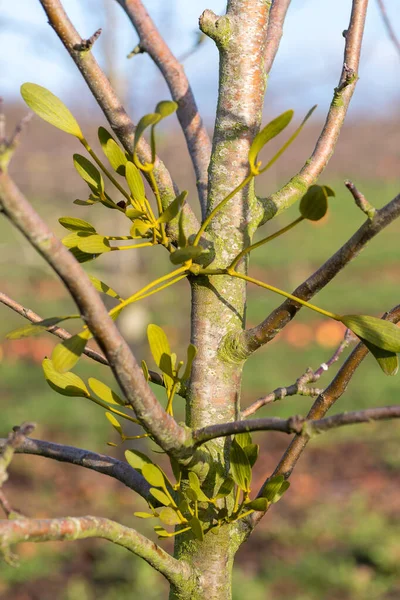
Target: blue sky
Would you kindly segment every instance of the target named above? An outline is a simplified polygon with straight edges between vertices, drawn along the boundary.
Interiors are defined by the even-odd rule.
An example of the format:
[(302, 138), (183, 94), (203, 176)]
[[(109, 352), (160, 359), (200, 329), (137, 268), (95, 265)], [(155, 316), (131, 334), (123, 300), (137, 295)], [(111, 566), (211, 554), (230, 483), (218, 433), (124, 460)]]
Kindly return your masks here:
[[(328, 106), (340, 72), (344, 40), (341, 34), (348, 24), (351, 0), (293, 0), (286, 23), (285, 34), (276, 63), (271, 74), (267, 103), (273, 110), (291, 108), (304, 110), (317, 102), (322, 114)], [(89, 109), (91, 100), (75, 67), (48, 24), (38, 0), (0, 0), (0, 94), (6, 99), (19, 96), (19, 86), (25, 81), (33, 81), (47, 87), (65, 100)], [(370, 4), (360, 71), (360, 79), (351, 109), (352, 114), (387, 114), (398, 109), (400, 98), (400, 59), (386, 33), (375, 0), (370, 0)], [(153, 108), (155, 101), (169, 96), (158, 73), (147, 56), (141, 55), (128, 61), (125, 56), (136, 45), (137, 37), (119, 6), (115, 6), (115, 37), (113, 57), (125, 82), (125, 93), (130, 99), (130, 108), (136, 117)], [(148, 0), (145, 5), (178, 56), (186, 51), (193, 43), (199, 15), (206, 7), (222, 14), (225, 3), (221, 0)], [(215, 107), (217, 83), (218, 54), (212, 42), (208, 40), (196, 54), (187, 59), (185, 66), (203, 114), (211, 118)], [(82, 35), (87, 38), (99, 27), (108, 28), (103, 0), (64, 0), (64, 5), (72, 20)], [(386, 0), (387, 10), (400, 37), (400, 23), (399, 0)], [(104, 65), (103, 41), (96, 43), (95, 53)]]

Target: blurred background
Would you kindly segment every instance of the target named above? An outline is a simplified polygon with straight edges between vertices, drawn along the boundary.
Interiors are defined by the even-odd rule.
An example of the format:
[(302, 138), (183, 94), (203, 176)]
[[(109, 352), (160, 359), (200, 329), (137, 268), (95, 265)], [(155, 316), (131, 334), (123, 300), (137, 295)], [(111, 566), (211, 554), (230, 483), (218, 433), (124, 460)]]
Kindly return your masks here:
[[(388, 423), (343, 429), (314, 440), (296, 467), (290, 491), (273, 509), (238, 555), (233, 598), (259, 600), (393, 600), (400, 597), (400, 541), (399, 504), (400, 464), (399, 424)], [(314, 225), (307, 222), (252, 255), (252, 275), (290, 291), (322, 264), (365, 220), (342, 182), (349, 177), (377, 208), (388, 202), (399, 192), (400, 138), (400, 56), (389, 38), (375, 0), (370, 3), (358, 85), (334, 156), (320, 181), (336, 189), (327, 217)], [(269, 79), (265, 108), (265, 121), (290, 108), (296, 109), (293, 129), (316, 102), (319, 107), (294, 145), (256, 186), (260, 196), (274, 191), (301, 167), (314, 147), (340, 73), (344, 41), (341, 33), (348, 25), (351, 0), (329, 3), (316, 0), (297, 0), (290, 9), (279, 54)], [(71, 544), (20, 544), (21, 568), (0, 564), (0, 600), (126, 600), (145, 590), (148, 600), (167, 598), (166, 584), (143, 561), (108, 543), (93, 540)], [(120, 456), (127, 447), (146, 448), (140, 443), (109, 449), (105, 443), (118, 441), (100, 408), (82, 399), (57, 396), (46, 384), (39, 364), (57, 342), (49, 335), (17, 341), (5, 341), (6, 332), (23, 324), (23, 319), (0, 305), (0, 438), (15, 425), (27, 420), (37, 422), (36, 437)], [(7, 134), (27, 111), (20, 98), (19, 86), (27, 80), (46, 86), (63, 100), (75, 114), (87, 138), (97, 150), (97, 127), (106, 123), (69, 56), (47, 23), (39, 2), (24, 0), (12, 3), (0, 0), (0, 94), (3, 98)], [(156, 536), (132, 515), (145, 507), (143, 502), (123, 485), (91, 472), (36, 457), (15, 457), (9, 481), (4, 488), (12, 504), (31, 517), (95, 514), (112, 518)], [(73, 200), (87, 197), (86, 187), (72, 167), (72, 154), (82, 150), (76, 141), (35, 117), (29, 122), (10, 171), (27, 197), (60, 237), (66, 235), (56, 219), (65, 215), (90, 220), (103, 234), (126, 235), (126, 221), (102, 208), (74, 206)], [(109, 0), (64, 0), (64, 6), (84, 39), (100, 27), (104, 30), (93, 50), (135, 121), (169, 95), (166, 86), (147, 55), (125, 58), (139, 41), (120, 7)], [(344, 335), (340, 325), (303, 310), (275, 341), (256, 354), (244, 368), (243, 406), (281, 385), (290, 385), (309, 367), (315, 369), (330, 358)], [(390, 225), (314, 302), (338, 313), (360, 312), (378, 316), (398, 303), (400, 222)], [(197, 18), (206, 7), (222, 14), (225, 2), (213, 0), (149, 0), (144, 3), (176, 55), (182, 58), (208, 128), (212, 132), (218, 82), (218, 53), (209, 39), (195, 49), (198, 37)], [(0, 290), (44, 316), (69, 313), (74, 308), (64, 289), (44, 263), (4, 218), (0, 220)], [(118, 323), (138, 356), (151, 362), (145, 335), (147, 323), (154, 322), (166, 329), (172, 348), (182, 357), (189, 340), (189, 289), (185, 281), (125, 311)], [(128, 252), (103, 256), (87, 266), (87, 271), (108, 283), (124, 297), (168, 269), (169, 262), (160, 249), (138, 253)], [(371, 358), (365, 360), (334, 410), (339, 411), (399, 403), (399, 377), (385, 378)], [(159, 128), (158, 150), (181, 189), (189, 189), (189, 201), (197, 211), (194, 178), (182, 136), (173, 117)], [(290, 439), (271, 433), (253, 436), (262, 447), (254, 489), (275, 466)], [(279, 297), (250, 287), (247, 326), (255, 325), (280, 303)], [(290, 398), (260, 411), (260, 416), (306, 414), (310, 398)], [(84, 358), (75, 370), (84, 378), (95, 376), (112, 385), (107, 369)], [(264, 236), (297, 217), (296, 205), (259, 232)], [(387, 13), (400, 38), (399, 0), (386, 0)], [(331, 380), (346, 354), (317, 384), (320, 388)], [(178, 417), (183, 418), (183, 401), (175, 400)]]

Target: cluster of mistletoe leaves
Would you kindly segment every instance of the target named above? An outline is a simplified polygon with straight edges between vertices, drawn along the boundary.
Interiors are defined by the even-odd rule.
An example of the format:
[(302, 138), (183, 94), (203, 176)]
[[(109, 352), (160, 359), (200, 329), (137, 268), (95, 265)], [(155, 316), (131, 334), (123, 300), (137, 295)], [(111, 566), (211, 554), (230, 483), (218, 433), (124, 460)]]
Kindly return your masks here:
[[(249, 515), (255, 511), (266, 511), (271, 504), (279, 500), (290, 485), (282, 476), (276, 476), (270, 479), (264, 487), (260, 496), (253, 500), (249, 497), (251, 490), (252, 469), (258, 457), (259, 446), (252, 443), (250, 433), (236, 435), (232, 441), (230, 453), (230, 472), (221, 483), (215, 496), (209, 498), (202, 488), (198, 477), (194, 471), (183, 470), (175, 460), (169, 458), (175, 479), (173, 483), (163, 470), (152, 462), (148, 456), (136, 450), (127, 450), (125, 454), (128, 463), (143, 476), (150, 485), (150, 493), (153, 499), (149, 504), (151, 512), (135, 512), (135, 516), (145, 519), (158, 518), (162, 524), (153, 527), (159, 538), (172, 537), (190, 530), (194, 538), (202, 541), (206, 532), (218, 533), (219, 528), (226, 523), (233, 523)], [(167, 531), (164, 526), (174, 526), (174, 531)], [(234, 503), (231, 495), (235, 497)]]

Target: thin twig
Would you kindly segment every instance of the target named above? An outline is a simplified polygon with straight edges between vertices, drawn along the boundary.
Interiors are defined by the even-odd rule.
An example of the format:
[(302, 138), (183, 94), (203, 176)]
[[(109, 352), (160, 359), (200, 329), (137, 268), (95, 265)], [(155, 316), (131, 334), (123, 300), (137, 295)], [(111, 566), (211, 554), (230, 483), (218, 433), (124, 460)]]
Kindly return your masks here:
[(170, 90), (173, 100), (178, 103), (177, 116), (184, 134), (195, 171), (196, 181), (203, 217), (205, 216), (207, 204), (208, 170), (211, 153), (211, 142), (198, 110), (192, 90), (183, 68), (166, 43), (140, 0), (117, 0), (131, 21), (139, 37), (140, 52), (146, 52), (153, 60), (162, 74)]
[(83, 52), (87, 51), (91, 49), (95, 42), (100, 36), (102, 32), (103, 31), (100, 27), (92, 36), (87, 39), (84, 39), (79, 43), (74, 46), (74, 50), (81, 52)]
[(269, 15), (269, 19), (267, 33), (267, 37), (265, 51), (265, 59), (264, 66), (267, 74), (269, 74), (273, 65), (280, 43), (283, 33), (283, 28), (286, 14), (292, 0), (273, 0)]
[(25, 423), (20, 426), (15, 426), (4, 443), (0, 457), (0, 488), (7, 481), (8, 477), (7, 470), (13, 458), (14, 454), (23, 443), (26, 436), (30, 434), (35, 428), (35, 424), (31, 423)]
[(158, 401), (145, 379), (142, 371), (126, 342), (108, 313), (98, 293), (92, 285), (88, 275), (67, 249), (56, 237), (35, 211), (8, 175), (0, 172), (0, 203), (7, 217), (23, 234), (31, 244), (42, 256), (64, 283), (75, 302), (85, 322), (103, 351), (118, 382), (128, 402), (133, 408), (137, 417), (147, 432), (152, 434), (157, 443), (167, 452), (175, 454), (185, 450), (187, 432), (168, 415)]
[(269, 394), (255, 401), (241, 413), (242, 418), (245, 419), (256, 412), (265, 405), (275, 402), (289, 396), (299, 395), (313, 397), (319, 396), (323, 391), (322, 389), (306, 387), (311, 383), (315, 383), (333, 364), (339, 360), (340, 356), (350, 342), (351, 334), (350, 330), (347, 330), (343, 340), (338, 347), (332, 356), (328, 361), (323, 363), (314, 371), (309, 367), (304, 374), (299, 377), (294, 384), (284, 387), (279, 387)]
[(371, 205), (365, 197), (357, 188), (354, 183), (346, 179), (345, 185), (349, 190), (353, 197), (358, 208), (367, 215), (368, 218), (372, 220), (374, 218), (377, 209)]
[[(110, 456), (92, 452), (88, 450), (25, 437), (14, 451), (18, 454), (26, 454), (40, 456), (86, 468), (109, 476), (119, 481), (137, 493), (144, 498), (148, 500), (150, 486), (142, 476), (126, 462), (118, 460)], [(7, 439), (0, 439), (0, 451), (3, 451), (7, 443)]]
[(332, 154), (345, 118), (350, 101), (356, 86), (364, 27), (368, 4), (368, 0), (353, 0), (349, 27), (346, 32), (344, 57), (342, 70), (338, 85), (335, 89), (334, 96), (329, 109), (325, 124), (312, 154), (303, 167), (285, 186), (268, 198), (260, 199), (263, 211), (263, 216), (260, 221), (260, 225), (286, 209), (303, 196), (307, 190), (318, 178), (326, 166)]
[[(307, 301), (322, 289), (346, 266), (356, 257), (369, 241), (400, 216), (400, 194), (389, 203), (377, 211), (373, 220), (368, 219), (347, 242), (314, 273), (305, 281), (293, 291), (292, 295)], [(256, 350), (273, 339), (295, 316), (301, 308), (301, 305), (291, 300), (286, 300), (261, 323), (253, 328), (243, 332), (239, 343), (242, 351), (249, 355)]]
[(400, 57), (400, 42), (393, 28), (387, 13), (383, 0), (377, 0), (378, 4), (384, 24), (387, 30), (389, 36), (395, 47), (397, 52)]
[[(0, 302), (2, 303), (33, 323), (41, 322), (44, 319), (30, 309), (25, 307), (2, 292), (0, 292)], [(110, 366), (104, 355), (89, 347), (85, 347), (83, 353), (90, 358), (103, 365)], [(48, 332), (65, 341), (73, 336), (66, 330), (58, 326), (54, 326), (47, 329)], [(163, 379), (161, 375), (153, 371), (149, 371), (150, 381), (155, 384), (165, 387)]]

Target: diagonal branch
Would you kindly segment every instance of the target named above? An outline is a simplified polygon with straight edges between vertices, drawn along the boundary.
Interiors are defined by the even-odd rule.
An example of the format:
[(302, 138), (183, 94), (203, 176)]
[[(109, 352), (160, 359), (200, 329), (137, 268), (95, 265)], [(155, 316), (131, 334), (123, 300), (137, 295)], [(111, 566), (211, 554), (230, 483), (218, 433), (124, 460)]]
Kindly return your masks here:
[[(16, 453), (40, 456), (86, 468), (109, 476), (119, 481), (137, 493), (144, 498), (148, 500), (150, 486), (142, 476), (125, 462), (106, 455), (95, 453), (87, 450), (40, 440), (30, 438), (26, 438), (17, 446)], [(6, 447), (7, 440), (0, 438), (0, 453)]]
[(377, 0), (378, 5), (380, 10), (383, 21), (386, 28), (389, 36), (394, 45), (397, 52), (400, 56), (400, 42), (393, 28), (389, 18), (387, 14), (386, 8), (383, 0)]
[(345, 118), (350, 101), (356, 86), (365, 20), (369, 0), (353, 0), (349, 27), (345, 33), (345, 46), (343, 66), (338, 85), (335, 89), (334, 94), (323, 129), (312, 154), (298, 174), (293, 177), (286, 185), (277, 192), (269, 197), (260, 200), (262, 206), (263, 214), (260, 224), (261, 225), (290, 206), (304, 195), (310, 185), (314, 184), (325, 168), (332, 154)]
[(129, 347), (110, 317), (99, 295), (92, 285), (88, 276), (81, 266), (45, 224), (6, 173), (0, 173), (0, 204), (6, 215), (54, 270), (64, 283), (79, 308), (82, 317), (102, 349), (119, 384), (128, 401), (134, 409), (137, 417), (145, 429), (166, 452), (177, 454), (184, 449), (187, 435), (185, 429), (177, 424), (173, 418), (169, 416), (161, 406), (144, 378), (142, 370), (136, 361)]
[(190, 566), (185, 562), (176, 560), (153, 542), (133, 529), (129, 528), (109, 519), (91, 516), (71, 517), (53, 519), (33, 519), (27, 518), (10, 521), (0, 520), (0, 549), (7, 560), (11, 558), (10, 546), (25, 541), (35, 542), (58, 541), (71, 541), (90, 538), (98, 538), (105, 539), (123, 547), (142, 558), (158, 571), (165, 576), (170, 583), (178, 587), (186, 580), (193, 576)]
[(267, 33), (265, 52), (265, 60), (264, 65), (266, 73), (269, 74), (272, 68), (280, 43), (283, 33), (283, 28), (286, 14), (292, 0), (272, 0), (272, 4), (269, 15), (269, 19)]
[[(106, 76), (98, 64), (90, 50), (82, 51), (80, 47), (82, 39), (73, 25), (63, 7), (60, 0), (39, 0), (46, 13), (50, 24), (62, 42), (81, 73), (99, 106), (102, 110), (115, 134), (128, 152), (132, 152), (135, 127), (125, 110)], [(175, 198), (177, 190), (165, 165), (157, 158), (155, 163), (154, 174), (161, 196), (164, 208)], [(185, 223), (192, 234), (198, 230), (198, 221), (187, 203), (184, 208)], [(137, 153), (142, 163), (150, 161), (151, 152), (147, 142), (142, 138), (138, 146)]]
[[(33, 323), (38, 323), (44, 319), (30, 309), (25, 307), (2, 292), (0, 292), (0, 302), (13, 310)], [(99, 363), (104, 365), (109, 366), (107, 359), (100, 353), (90, 347), (86, 347), (83, 352), (85, 355)], [(57, 326), (52, 326), (46, 330), (62, 340), (67, 340), (73, 336), (66, 330)], [(153, 383), (161, 386), (165, 386), (162, 377), (157, 372), (149, 371), (150, 381)]]
[[(369, 241), (400, 216), (400, 194), (376, 213), (373, 220), (368, 219), (349, 240), (312, 275), (293, 291), (293, 295), (303, 300), (309, 300), (322, 289), (350, 262), (359, 254)], [(286, 300), (261, 323), (255, 327), (241, 333), (239, 345), (243, 351), (243, 355), (249, 355), (256, 350), (273, 339), (294, 317), (302, 306), (291, 300)]]
[(207, 201), (208, 169), (211, 153), (211, 142), (198, 110), (194, 96), (183, 67), (175, 57), (166, 43), (140, 0), (117, 0), (130, 19), (138, 34), (140, 50), (149, 54), (161, 72), (170, 90), (173, 100), (178, 103), (177, 115), (185, 137), (196, 175), (196, 181), (203, 217), (205, 216)]

